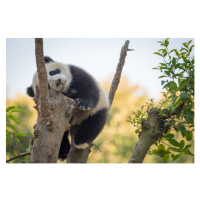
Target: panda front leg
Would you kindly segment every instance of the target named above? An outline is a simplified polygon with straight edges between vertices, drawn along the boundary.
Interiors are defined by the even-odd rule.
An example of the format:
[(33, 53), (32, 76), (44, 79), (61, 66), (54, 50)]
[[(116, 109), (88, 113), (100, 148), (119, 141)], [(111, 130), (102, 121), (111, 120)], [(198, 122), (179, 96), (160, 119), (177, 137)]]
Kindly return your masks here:
[(93, 115), (88, 117), (88, 118), (81, 123), (79, 128), (74, 138), (74, 143), (75, 147), (79, 149), (83, 149), (87, 147), (88, 145), (92, 143), (95, 138), (96, 138), (103, 128), (107, 120), (108, 109), (102, 109)]
[(89, 110), (93, 109), (96, 105), (96, 101), (95, 103), (94, 100), (85, 100), (82, 98), (76, 98), (75, 101), (77, 105), (78, 105), (81, 110)]

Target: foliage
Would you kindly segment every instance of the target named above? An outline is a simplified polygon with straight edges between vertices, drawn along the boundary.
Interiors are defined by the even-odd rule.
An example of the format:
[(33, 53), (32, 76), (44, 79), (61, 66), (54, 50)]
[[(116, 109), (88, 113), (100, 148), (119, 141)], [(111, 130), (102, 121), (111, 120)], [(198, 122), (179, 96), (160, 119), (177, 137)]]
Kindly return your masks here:
[[(6, 146), (8, 147), (8, 151), (7, 153), (10, 158), (13, 157), (17, 156), (16, 155), (15, 153), (11, 153), (15, 150), (17, 153), (17, 155), (21, 154), (19, 148), (19, 143), (20, 143), (22, 138), (27, 136), (24, 131), (17, 131), (16, 124), (20, 125), (19, 122), (18, 118), (13, 114), (15, 113), (24, 112), (24, 110), (20, 109), (15, 106), (10, 106), (6, 108), (6, 122), (7, 120), (6, 127)], [(28, 161), (28, 157), (26, 157), (25, 159), (26, 163)], [(30, 149), (27, 149), (27, 151), (30, 151)]]
[[(162, 79), (161, 84), (165, 90), (162, 94), (163, 94), (163, 99), (159, 102), (155, 104), (152, 98), (149, 103), (148, 103), (139, 110), (133, 112), (134, 116), (133, 118), (129, 116), (129, 121), (135, 127), (137, 127), (136, 133), (139, 133), (141, 130), (141, 123), (142, 119), (147, 117), (147, 109), (149, 109), (157, 107), (159, 110), (159, 114), (167, 118), (164, 122), (164, 128), (169, 127), (169, 130), (161, 137), (155, 143), (157, 149), (149, 150), (149, 154), (158, 156), (162, 158), (164, 162), (168, 162), (171, 154), (172, 161), (177, 160), (180, 156), (184, 155), (188, 155), (193, 156), (193, 154), (190, 150), (191, 144), (186, 144), (186, 142), (190, 142), (193, 138), (194, 126), (194, 56), (192, 56), (192, 51), (195, 45), (191, 45), (192, 40), (184, 43), (180, 50), (175, 49), (169, 50), (169, 38), (162, 41), (157, 41), (160, 43), (161, 49), (154, 53), (155, 54), (163, 58), (163, 62), (153, 69), (159, 70), (163, 74), (158, 78)], [(180, 141), (178, 139), (178, 134), (182, 135)], [(170, 115), (169, 119), (167, 113), (171, 113), (171, 117)]]

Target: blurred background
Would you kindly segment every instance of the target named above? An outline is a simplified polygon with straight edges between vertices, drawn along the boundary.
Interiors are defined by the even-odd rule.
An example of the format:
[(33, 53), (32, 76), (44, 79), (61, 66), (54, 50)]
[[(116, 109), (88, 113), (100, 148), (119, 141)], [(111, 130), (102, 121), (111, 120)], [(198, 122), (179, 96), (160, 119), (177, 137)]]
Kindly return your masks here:
[[(131, 156), (138, 140), (138, 134), (135, 134), (135, 129), (130, 123), (126, 122), (133, 111), (140, 109), (149, 99), (153, 99), (158, 102), (162, 93), (161, 80), (157, 78), (162, 74), (157, 70), (152, 70), (153, 67), (157, 67), (160, 62), (162, 62), (162, 58), (154, 54), (160, 47), (157, 42), (163, 38), (141, 39), (131, 39), (127, 38), (113, 39), (49, 39), (44, 39), (44, 55), (49, 56), (56, 61), (64, 63), (69, 63), (83, 68), (95, 77), (103, 86), (108, 93), (114, 73), (119, 60), (120, 51), (126, 39), (130, 40), (129, 48), (135, 50), (128, 52), (122, 74), (123, 74), (117, 91), (114, 100), (110, 113), (109, 120), (101, 133), (94, 142), (97, 147), (93, 147), (88, 160), (89, 163), (127, 163)], [(15, 113), (21, 124), (16, 126), (16, 132), (24, 131), (27, 137), (21, 137), (18, 145), (20, 152), (25, 152), (30, 146), (30, 141), (33, 136), (33, 127), (36, 122), (37, 113), (35, 109), (33, 108), (34, 104), (33, 100), (26, 95), (26, 88), (31, 85), (33, 75), (36, 71), (35, 50), (34, 39), (15, 39), (10, 38), (6, 40), (6, 75), (7, 93), (6, 106), (15, 106), (26, 111), (22, 113)], [(173, 38), (169, 40), (169, 49), (180, 49), (182, 43), (192, 38)], [(160, 157), (147, 155), (143, 163), (155, 163), (164, 162)], [(182, 156), (174, 162), (180, 163), (187, 162), (192, 163), (195, 159), (191, 156)], [(7, 149), (8, 150), (15, 154), (15, 148)], [(13, 161), (18, 163), (18, 160)]]

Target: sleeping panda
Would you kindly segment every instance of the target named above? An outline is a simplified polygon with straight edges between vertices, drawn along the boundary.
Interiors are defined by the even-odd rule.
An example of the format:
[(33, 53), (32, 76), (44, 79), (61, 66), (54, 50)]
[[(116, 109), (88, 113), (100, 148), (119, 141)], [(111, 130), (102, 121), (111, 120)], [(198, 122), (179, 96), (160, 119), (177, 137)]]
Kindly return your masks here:
[[(72, 117), (71, 122), (71, 126), (79, 125), (79, 129), (76, 134), (73, 142), (76, 148), (83, 149), (93, 142), (94, 139), (96, 138), (103, 128), (107, 120), (110, 107), (107, 94), (101, 85), (89, 74), (84, 70), (78, 67), (72, 65), (68, 65), (56, 62), (49, 57), (45, 56), (45, 65), (47, 74), (49, 89), (53, 89), (64, 94), (64, 95), (74, 99), (76, 103), (80, 110), (75, 113)], [(58, 158), (62, 159), (62, 160), (66, 159), (68, 153), (70, 148), (70, 144), (68, 136), (69, 131), (65, 131), (61, 144)], [(33, 77), (32, 85), (27, 88), (27, 94), (33, 98), (36, 93), (36, 86), (39, 86), (38, 76), (37, 71)]]

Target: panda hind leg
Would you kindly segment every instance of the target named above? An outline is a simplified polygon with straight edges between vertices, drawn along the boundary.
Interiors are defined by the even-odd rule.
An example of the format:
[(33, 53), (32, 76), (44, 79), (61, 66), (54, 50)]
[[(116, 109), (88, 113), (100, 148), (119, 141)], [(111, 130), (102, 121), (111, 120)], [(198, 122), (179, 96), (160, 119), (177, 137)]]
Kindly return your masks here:
[(59, 152), (58, 158), (62, 160), (65, 160), (66, 159), (70, 149), (70, 144), (68, 136), (69, 135), (69, 131), (66, 131), (63, 136)]
[(83, 149), (87, 147), (88, 145), (92, 143), (95, 138), (96, 138), (103, 128), (107, 120), (108, 110), (109, 109), (102, 109), (95, 114), (91, 116), (90, 116), (85, 120), (82, 122), (74, 138), (74, 143), (75, 147), (79, 149)]

